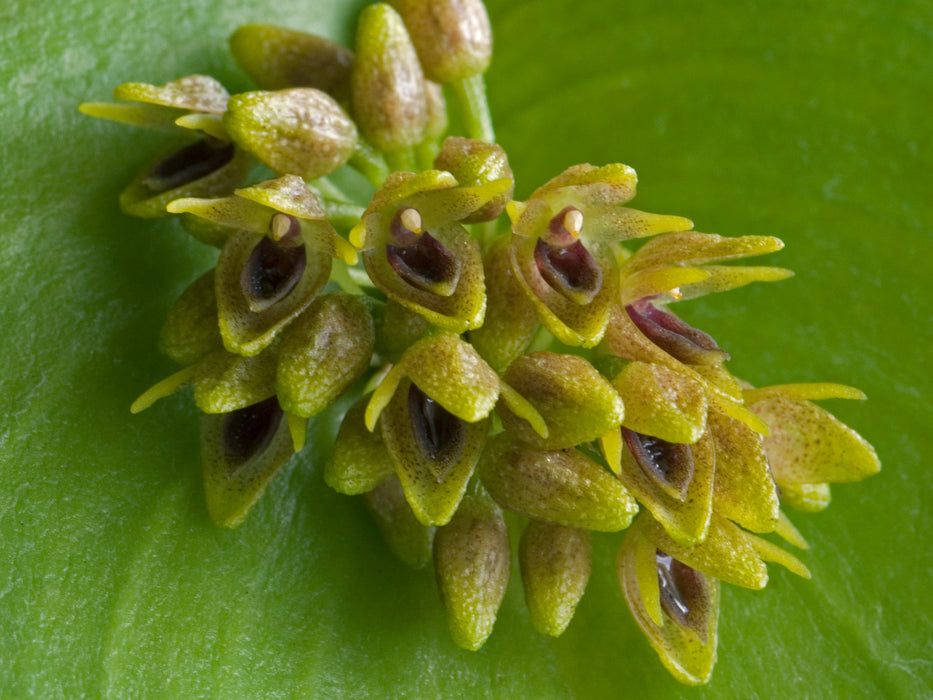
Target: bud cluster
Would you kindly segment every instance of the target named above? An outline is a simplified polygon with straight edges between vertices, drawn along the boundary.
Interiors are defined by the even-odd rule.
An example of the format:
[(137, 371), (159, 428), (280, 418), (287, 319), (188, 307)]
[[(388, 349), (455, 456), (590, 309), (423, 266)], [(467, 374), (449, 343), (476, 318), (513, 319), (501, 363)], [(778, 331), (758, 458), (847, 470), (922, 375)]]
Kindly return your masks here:
[[(859, 391), (830, 383), (753, 388), (726, 369), (729, 356), (708, 333), (689, 325), (669, 309), (676, 302), (791, 275), (784, 269), (731, 263), (783, 247), (775, 237), (701, 234), (683, 217), (648, 213), (625, 206), (636, 196), (636, 172), (626, 165), (575, 165), (541, 185), (524, 201), (513, 200), (514, 180), (506, 152), (494, 142), (481, 78), (492, 56), (489, 22), (480, 0), (400, 0), (368, 6), (360, 16), (354, 51), (319, 37), (264, 25), (244, 25), (230, 39), (234, 57), (260, 90), (232, 96), (213, 78), (193, 75), (161, 86), (133, 83), (116, 88), (117, 103), (84, 103), (86, 114), (170, 132), (180, 139), (141, 173), (119, 198), (125, 213), (143, 217), (175, 215), (190, 235), (221, 250), (215, 267), (191, 284), (171, 310), (160, 334), (160, 349), (183, 368), (137, 398), (134, 413), (189, 384), (202, 417), (201, 452), (208, 511), (218, 526), (240, 525), (281, 467), (304, 446), (307, 423), (344, 396), (347, 409), (324, 467), (324, 481), (337, 492), (361, 496), (395, 555), (415, 568), (432, 562), (453, 638), (463, 648), (478, 649), (490, 634), (509, 582), (512, 552), (505, 511), (528, 520), (517, 543), (520, 571), (531, 621), (544, 634), (559, 636), (570, 622), (592, 570), (591, 532), (624, 532), (617, 560), (618, 581), (633, 615), (670, 672), (685, 684), (708, 681), (716, 655), (720, 581), (758, 590), (767, 584), (767, 561), (809, 578), (806, 566), (763, 534), (806, 548), (782, 507), (814, 512), (829, 505), (831, 483), (859, 480), (879, 471), (878, 457), (867, 442), (812, 401), (830, 398), (864, 398)], [(327, 176), (344, 167), (354, 168), (373, 184), (365, 203), (346, 196)], [(441, 139), (447, 127), (445, 90), (457, 100), (467, 136)], [(271, 180), (254, 177), (256, 163), (275, 173)]]

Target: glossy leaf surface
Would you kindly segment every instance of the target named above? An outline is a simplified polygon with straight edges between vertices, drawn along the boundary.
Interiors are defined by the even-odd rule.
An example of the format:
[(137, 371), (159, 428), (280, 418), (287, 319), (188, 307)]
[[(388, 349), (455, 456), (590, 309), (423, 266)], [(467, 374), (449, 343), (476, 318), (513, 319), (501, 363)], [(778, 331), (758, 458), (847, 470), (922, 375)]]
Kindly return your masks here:
[[(729, 235), (775, 235), (787, 246), (764, 263), (795, 269), (796, 278), (679, 304), (675, 312), (712, 334), (734, 357), (729, 368), (755, 385), (830, 380), (860, 387), (870, 401), (823, 403), (874, 444), (886, 468), (868, 483), (834, 486), (832, 506), (819, 515), (792, 515), (812, 547), (804, 557), (815, 578), (805, 582), (775, 567), (763, 593), (723, 586), (719, 659), (709, 686), (687, 690), (668, 675), (626, 611), (613, 571), (620, 535), (594, 537), (594, 574), (567, 632), (557, 640), (535, 635), (515, 576), (486, 647), (471, 655), (451, 642), (430, 570), (412, 572), (393, 558), (361, 502), (332, 492), (321, 479), (324, 455), (310, 449), (288, 464), (238, 531), (214, 528), (203, 504), (196, 409), (184, 393), (134, 417), (126, 410), (136, 394), (175, 369), (155, 348), (160, 325), (177, 297), (217, 256), (167, 221), (145, 222), (122, 216), (115, 199), (165, 137), (79, 115), (77, 103), (106, 98), (115, 85), (133, 80), (159, 84), (194, 72), (215, 74), (232, 92), (253, 89), (226, 52), (227, 37), (242, 22), (268, 22), (347, 41), (360, 2), (286, 0), (266, 7), (242, 0), (133, 4), (104, 0), (43, 4), (12, 0), (0, 25), (0, 76), (7, 182), (2, 197), (0, 400), (0, 623), (0, 696), (276, 697), (356, 693), (371, 696), (610, 697), (627, 687), (654, 698), (793, 697), (922, 697), (932, 693), (929, 531), (933, 531), (933, 500), (928, 473), (933, 387), (926, 355), (933, 342), (927, 262), (933, 255), (929, 178), (933, 157), (927, 96), (933, 77), (933, 17), (928, 2), (867, 0), (787, 3), (630, 2), (617, 21), (607, 21), (607, 5), (593, 0), (490, 1), (497, 50), (487, 78), (498, 137), (508, 152), (520, 198), (574, 162), (625, 162), (639, 170), (638, 208), (689, 215), (700, 230)], [(309, 429), (309, 444), (336, 430), (332, 415), (322, 414)]]

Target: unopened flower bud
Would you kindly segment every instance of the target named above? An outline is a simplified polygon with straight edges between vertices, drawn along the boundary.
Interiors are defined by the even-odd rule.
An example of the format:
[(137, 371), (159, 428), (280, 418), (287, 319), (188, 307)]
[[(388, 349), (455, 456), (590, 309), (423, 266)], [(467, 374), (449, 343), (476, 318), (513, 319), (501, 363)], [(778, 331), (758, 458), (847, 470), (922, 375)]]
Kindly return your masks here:
[(510, 240), (506, 236), (493, 242), (484, 256), (485, 281), (487, 301), (487, 308), (483, 325), (469, 332), (470, 342), (489, 364), (498, 372), (503, 373), (526, 349), (539, 325), (534, 306), (528, 301), (515, 277), (509, 254)]
[(368, 397), (363, 397), (347, 412), (341, 424), (333, 448), (324, 468), (324, 481), (337, 492), (349, 495), (356, 495), (369, 492), (395, 472), (394, 466), (378, 431), (374, 432), (367, 429), (364, 419)]
[(530, 522), (523, 532), (520, 543), (519, 556), (526, 601), (534, 628), (541, 633), (557, 637), (566, 629), (586, 588), (592, 568), (592, 546), (589, 533), (584, 530), (534, 520)]
[(430, 80), (425, 80), (425, 90), (427, 117), (424, 133), (424, 139), (432, 141), (439, 139), (445, 132), (448, 126), (447, 106), (442, 86)]
[(392, 7), (384, 3), (377, 3), (366, 7), (361, 13), (356, 36), (356, 56), (351, 75), (352, 104), (354, 116), (364, 137), (378, 149), (388, 153), (415, 146), (423, 140), (428, 117), (424, 74), (414, 47), (401, 19)]
[(223, 118), (224, 126), (232, 139), (243, 149), (253, 154), (261, 162), (279, 174), (292, 174), (310, 180), (329, 174), (345, 164), (356, 148), (357, 138), (356, 126), (335, 100), (322, 91), (311, 88), (293, 88), (274, 92), (259, 91), (240, 94), (231, 98)]
[(348, 105), (350, 97), (350, 74), (354, 59), (353, 52), (340, 44), (322, 37), (269, 25), (247, 24), (237, 28), (230, 38), (230, 48), (236, 62), (253, 81), (263, 90), (278, 90), (295, 87), (308, 87), (317, 89), (328, 94), (341, 104)]
[(395, 475), (383, 481), (370, 491), (364, 494), (363, 500), (374, 519), (390, 549), (403, 562), (413, 568), (421, 568), (431, 560), (435, 528), (421, 524), (414, 515), (406, 499), (400, 481)]
[(374, 330), (371, 316), (362, 301), (348, 294), (328, 294), (318, 298), (287, 327), (282, 335), (276, 379), (276, 390), (283, 409), (292, 414), (307, 418), (318, 414), (350, 387), (369, 366), (374, 344)]
[(402, 17), (416, 47), (420, 61), (428, 78), (438, 83), (449, 83), (485, 72), (490, 63), (492, 51), (492, 31), (486, 10), (481, 0), (392, 0), (393, 5)]
[(438, 586), (453, 639), (459, 646), (471, 650), (479, 649), (491, 633), (497, 613), (506, 592), (509, 578), (511, 558), (507, 528), (500, 509), (485, 497), (471, 495), (465, 499), (449, 524), (437, 530), (434, 541), (434, 563)]
[(215, 271), (211, 269), (190, 285), (182, 294), (169, 312), (159, 336), (159, 347), (162, 352), (176, 362), (183, 365), (193, 364), (209, 353), (223, 347), (222, 340), (217, 323), (217, 306), (215, 292)]
[(611, 532), (622, 530), (629, 525), (638, 508), (635, 500), (618, 480), (601, 466), (577, 450), (545, 451), (537, 450), (517, 442), (506, 433), (490, 439), (478, 468), (483, 484), (498, 504), (515, 513), (572, 527)]

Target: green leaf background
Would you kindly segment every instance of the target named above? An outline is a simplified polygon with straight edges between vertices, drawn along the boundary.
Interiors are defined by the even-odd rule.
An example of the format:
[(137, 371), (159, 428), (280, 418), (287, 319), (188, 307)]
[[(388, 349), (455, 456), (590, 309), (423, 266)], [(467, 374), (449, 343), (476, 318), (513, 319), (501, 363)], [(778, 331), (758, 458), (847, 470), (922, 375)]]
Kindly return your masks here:
[[(671, 680), (632, 621), (615, 581), (614, 558), (620, 535), (597, 537), (594, 578), (567, 633), (556, 641), (533, 633), (516, 575), (492, 637), (478, 654), (452, 645), (430, 571), (408, 571), (388, 554), (359, 500), (337, 495), (322, 483), (320, 453), (310, 448), (283, 472), (243, 527), (230, 533), (211, 526), (205, 512), (198, 460), (196, 413), (189, 396), (175, 397), (134, 418), (127, 408), (139, 392), (173, 369), (154, 347), (161, 319), (183, 287), (210, 264), (215, 253), (186, 238), (173, 223), (133, 220), (119, 213), (115, 198), (162, 138), (78, 115), (78, 102), (107, 99), (114, 85), (129, 81), (161, 82), (193, 72), (213, 73), (235, 91), (250, 88), (226, 52), (226, 37), (240, 23), (263, 20), (348, 40), (360, 2), (283, 0), (263, 6), (241, 0), (126, 3), (110, 0), (11, 1), (0, 12), (0, 151), (7, 179), (0, 195), (0, 692), (3, 698), (556, 697), (920, 697), (933, 695), (931, 556), (930, 397), (933, 130), (928, 106), (933, 78), (933, 6), (925, 0), (733, 0), (718, 3), (579, 0), (490, 0), (497, 55), (487, 79), (500, 141), (509, 152), (521, 196), (572, 163), (622, 161), (638, 169), (641, 209), (688, 215), (703, 232), (779, 235), (788, 247), (766, 261), (797, 270), (795, 279), (692, 302), (678, 309), (732, 352), (732, 370), (756, 384), (828, 380), (859, 386), (871, 400), (826, 404), (876, 445), (884, 470), (868, 482), (836, 487), (829, 511), (794, 518), (813, 548), (803, 555), (815, 578), (805, 582), (772, 567), (772, 584), (760, 593), (726, 587), (723, 598), (719, 661), (710, 685), (690, 690)], [(315, 436), (333, 430), (333, 418), (317, 421)]]

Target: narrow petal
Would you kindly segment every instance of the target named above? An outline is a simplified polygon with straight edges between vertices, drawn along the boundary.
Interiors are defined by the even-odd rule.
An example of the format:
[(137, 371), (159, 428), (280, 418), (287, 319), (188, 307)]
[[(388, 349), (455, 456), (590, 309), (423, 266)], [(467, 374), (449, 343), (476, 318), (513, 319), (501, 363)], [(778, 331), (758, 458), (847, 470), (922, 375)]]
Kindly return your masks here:
[(784, 268), (755, 266), (722, 266), (706, 265), (702, 269), (709, 273), (709, 277), (701, 281), (684, 285), (679, 288), (678, 300), (687, 300), (703, 296), (712, 293), (728, 291), (756, 282), (767, 282), (784, 280), (794, 276), (793, 272)]
[(639, 249), (626, 264), (626, 273), (674, 263), (681, 265), (695, 265), (764, 254), (780, 250), (784, 247), (783, 242), (776, 238), (768, 236), (751, 236), (729, 237), (684, 230), (679, 232), (669, 233), (652, 239)]

